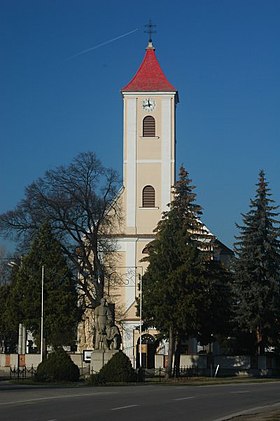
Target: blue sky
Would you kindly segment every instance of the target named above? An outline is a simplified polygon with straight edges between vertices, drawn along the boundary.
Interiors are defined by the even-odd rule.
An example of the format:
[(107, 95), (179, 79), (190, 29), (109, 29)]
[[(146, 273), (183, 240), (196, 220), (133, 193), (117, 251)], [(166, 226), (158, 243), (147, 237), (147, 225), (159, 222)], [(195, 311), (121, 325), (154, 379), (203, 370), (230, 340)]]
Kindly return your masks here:
[[(1, 148), (0, 183), (0, 213), (14, 208), (24, 195), (24, 189), (48, 169), (68, 163), (80, 152), (94, 151), (104, 164), (122, 172), (122, 102), (120, 90), (132, 78), (143, 59), (148, 36), (144, 32), (144, 26), (150, 18), (157, 26), (153, 39), (158, 59), (169, 81), (178, 89), (180, 101), (177, 110), (177, 165), (184, 164), (197, 188), (197, 201), (204, 209), (204, 221), (211, 231), (228, 246), (232, 246), (236, 233), (235, 223), (240, 221), (240, 214), (248, 211), (249, 200), (254, 196), (259, 170), (264, 169), (276, 204), (280, 204), (279, 165), (280, 147), (280, 48), (280, 0), (202, 0), (114, 1), (98, 2), (94, 0), (0, 0), (0, 136)], [(85, 54), (76, 54), (89, 49)], [(105, 116), (109, 112), (110, 122)]]

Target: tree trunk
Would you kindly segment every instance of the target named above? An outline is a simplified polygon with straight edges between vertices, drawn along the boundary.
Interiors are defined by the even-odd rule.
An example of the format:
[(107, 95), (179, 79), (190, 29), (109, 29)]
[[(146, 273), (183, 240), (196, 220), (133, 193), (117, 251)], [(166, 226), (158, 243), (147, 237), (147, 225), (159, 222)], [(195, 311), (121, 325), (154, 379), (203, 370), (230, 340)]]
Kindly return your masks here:
[(260, 325), (256, 330), (257, 348), (257, 354), (259, 355), (263, 355), (265, 352), (264, 340), (263, 336)]
[(169, 378), (172, 376), (172, 366), (174, 351), (174, 336), (172, 327), (170, 327), (169, 330), (169, 338), (168, 357), (168, 362), (166, 372), (166, 377)]
[(175, 377), (179, 377), (180, 373), (180, 365), (181, 347), (181, 339), (178, 337), (176, 341), (175, 353), (174, 360), (174, 373)]

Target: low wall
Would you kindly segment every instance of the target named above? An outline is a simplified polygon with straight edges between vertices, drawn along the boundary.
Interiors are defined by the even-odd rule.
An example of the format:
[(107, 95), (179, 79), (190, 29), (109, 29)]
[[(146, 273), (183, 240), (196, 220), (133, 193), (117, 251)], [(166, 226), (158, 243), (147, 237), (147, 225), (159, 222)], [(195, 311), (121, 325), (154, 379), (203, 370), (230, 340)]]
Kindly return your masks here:
[(259, 356), (255, 357), (249, 356), (217, 356), (213, 357), (213, 367), (216, 371), (217, 368), (217, 374), (221, 376), (231, 376), (235, 375), (244, 376), (255, 376), (266, 377), (279, 376), (280, 370), (279, 358), (275, 356), (271, 355), (265, 356)]
[[(181, 355), (180, 360), (180, 366), (183, 367), (192, 367), (194, 366), (200, 369), (206, 369), (207, 367), (207, 362), (208, 358), (207, 355)], [(167, 356), (165, 355), (157, 355), (156, 353), (155, 358), (155, 368), (162, 368), (166, 367), (167, 363)]]
[(228, 368), (234, 369), (238, 369), (247, 370), (251, 368), (251, 360), (250, 356), (215, 356), (213, 360), (214, 360), (214, 364), (215, 366), (219, 365), (221, 367), (219, 368), (230, 369)]
[[(274, 356), (261, 356), (257, 357), (243, 356), (210, 356), (204, 355), (181, 355), (180, 361), (180, 365), (182, 369), (194, 368), (198, 370), (198, 373), (202, 373), (210, 375), (227, 376), (239, 375), (250, 376), (272, 376), (280, 374), (280, 360)], [(26, 367), (29, 371), (32, 367), (36, 369), (40, 362), (41, 354), (27, 354), (23, 355), (13, 354), (0, 354), (0, 373), (9, 373), (11, 368)], [(83, 353), (70, 353), (71, 360), (79, 367), (82, 376), (90, 373), (90, 363), (83, 361)], [(166, 367), (167, 355), (155, 355), (155, 368), (157, 369)]]
[[(264, 376), (275, 376), (280, 374), (280, 362), (278, 358), (274, 356), (260, 356), (256, 357), (246, 356), (228, 356), (220, 355), (214, 356), (202, 354), (196, 355), (181, 355), (180, 360), (180, 368), (182, 371), (194, 368), (199, 375), (220, 376)], [(166, 356), (159, 356), (155, 355), (155, 368), (157, 369), (165, 367), (164, 363), (166, 362)]]
[(207, 355), (181, 355), (180, 362), (180, 366), (183, 367), (192, 367), (194, 366), (200, 369), (206, 369), (207, 367), (207, 362), (208, 360)]
[(40, 354), (0, 354), (0, 366), (1, 368), (8, 367), (22, 367), (27, 366), (25, 367), (30, 368), (32, 367), (36, 368), (40, 362), (40, 358), (41, 358)]
[[(26, 367), (29, 369), (32, 367), (36, 368), (39, 364), (41, 360), (41, 355), (39, 354), (0, 354), (0, 368)], [(83, 354), (69, 354), (74, 363), (80, 368), (84, 367), (88, 365), (87, 363), (83, 362)]]

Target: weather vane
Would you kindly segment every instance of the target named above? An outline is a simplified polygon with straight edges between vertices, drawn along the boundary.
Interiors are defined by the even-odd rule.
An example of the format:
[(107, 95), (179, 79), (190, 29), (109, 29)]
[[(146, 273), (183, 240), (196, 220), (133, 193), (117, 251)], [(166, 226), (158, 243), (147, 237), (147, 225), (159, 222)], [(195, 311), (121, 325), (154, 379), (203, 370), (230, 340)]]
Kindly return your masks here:
[(144, 32), (149, 34), (149, 42), (152, 42), (152, 33), (156, 33), (156, 31), (152, 28), (156, 27), (156, 25), (151, 23), (153, 22), (151, 20), (150, 18), (148, 24), (147, 24), (144, 26), (148, 29), (144, 31)]

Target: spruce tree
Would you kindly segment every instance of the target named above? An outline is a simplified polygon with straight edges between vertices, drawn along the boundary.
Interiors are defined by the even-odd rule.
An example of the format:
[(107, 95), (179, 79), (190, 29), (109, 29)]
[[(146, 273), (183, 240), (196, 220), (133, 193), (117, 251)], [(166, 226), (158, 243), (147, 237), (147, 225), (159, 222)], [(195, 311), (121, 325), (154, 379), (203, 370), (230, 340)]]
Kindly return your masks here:
[[(57, 346), (74, 344), (76, 336), (76, 330), (79, 314), (77, 306), (77, 294), (75, 282), (72, 274), (68, 267), (60, 245), (52, 233), (51, 227), (45, 222), (41, 227), (31, 245), (30, 251), (22, 260), (20, 267), (16, 274), (15, 282), (12, 288), (11, 295), (11, 311), (17, 319), (18, 323), (23, 323), (32, 333), (36, 339), (37, 344), (39, 345), (41, 314), (42, 272), (43, 277), (44, 337), (47, 345)], [(41, 271), (44, 266), (44, 272)]]
[(264, 171), (260, 171), (255, 198), (250, 200), (250, 209), (247, 214), (242, 214), (243, 225), (237, 225), (240, 231), (235, 247), (236, 255), (234, 291), (236, 296), (235, 305), (235, 319), (241, 334), (246, 334), (253, 337), (254, 351), (260, 354), (264, 352), (266, 347), (276, 345), (279, 337), (280, 319), (280, 261), (279, 224), (277, 208), (271, 198), (271, 194), (266, 180)]
[[(170, 210), (165, 212), (155, 231), (156, 235), (155, 240), (150, 243), (147, 248), (149, 265), (143, 279), (143, 313), (146, 326), (155, 327), (169, 339), (168, 367), (168, 375), (171, 376), (173, 355), (176, 347), (180, 355), (180, 344), (183, 338), (209, 336), (215, 332), (216, 327), (213, 322), (217, 320), (214, 314), (218, 309), (225, 308), (226, 299), (222, 296), (223, 292), (220, 288), (222, 268), (213, 262), (212, 245), (214, 238), (205, 228), (200, 219), (202, 212), (201, 207), (195, 203), (196, 195), (187, 171), (181, 166), (179, 178), (173, 189), (174, 198), (170, 205)], [(221, 306), (215, 305), (219, 299)]]
[(9, 309), (11, 290), (11, 285), (7, 284), (3, 284), (5, 285), (0, 285), (0, 340), (1, 352), (12, 353), (16, 352), (16, 348), (18, 340), (18, 325), (15, 321), (14, 317), (11, 317), (10, 312), (10, 307)]

